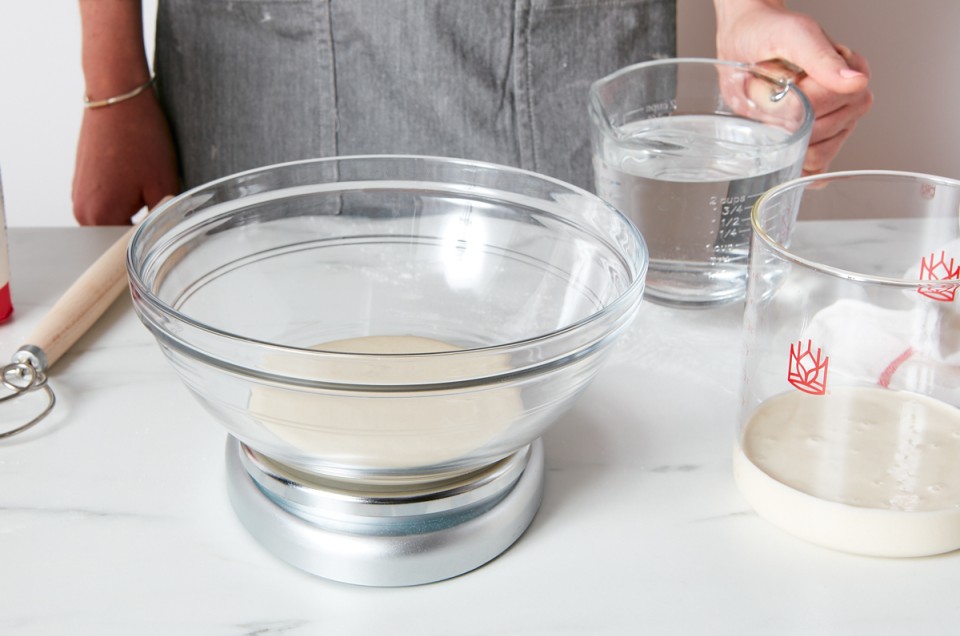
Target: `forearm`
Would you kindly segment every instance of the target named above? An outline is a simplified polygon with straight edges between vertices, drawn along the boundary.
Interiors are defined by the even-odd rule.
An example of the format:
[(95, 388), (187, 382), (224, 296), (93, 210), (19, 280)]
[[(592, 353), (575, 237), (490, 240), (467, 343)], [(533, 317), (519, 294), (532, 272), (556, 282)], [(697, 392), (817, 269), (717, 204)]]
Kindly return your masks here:
[(79, 0), (82, 34), (81, 47), (82, 67), (85, 80), (87, 96), (92, 100), (99, 100), (126, 92), (149, 81), (150, 73), (144, 49), (141, 0)]

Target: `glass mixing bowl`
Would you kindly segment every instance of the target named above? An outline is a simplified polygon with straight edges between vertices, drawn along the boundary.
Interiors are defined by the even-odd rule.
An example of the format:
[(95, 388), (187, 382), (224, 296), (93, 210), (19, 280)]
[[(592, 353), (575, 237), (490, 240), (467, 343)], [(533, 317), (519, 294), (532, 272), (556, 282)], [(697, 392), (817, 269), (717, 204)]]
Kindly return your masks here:
[(182, 194), (145, 219), (130, 242), (128, 264), (134, 307), (187, 387), (238, 440), (270, 460), (317, 477), (383, 485), (444, 479), (486, 467), (533, 442), (574, 400), (598, 371), (605, 354), (636, 313), (642, 294), (648, 256), (642, 237), (623, 215), (593, 195), (553, 179), (517, 169), (460, 160), (403, 156), (332, 158), (272, 166), (228, 177)]

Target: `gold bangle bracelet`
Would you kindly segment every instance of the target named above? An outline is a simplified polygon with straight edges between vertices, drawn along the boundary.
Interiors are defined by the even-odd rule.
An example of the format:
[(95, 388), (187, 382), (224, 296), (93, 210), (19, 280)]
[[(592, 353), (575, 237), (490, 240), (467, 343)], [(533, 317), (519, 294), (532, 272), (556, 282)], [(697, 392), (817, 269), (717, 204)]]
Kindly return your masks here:
[(147, 82), (127, 92), (101, 100), (91, 100), (88, 96), (84, 95), (84, 107), (88, 109), (94, 109), (113, 105), (117, 103), (125, 101), (137, 96), (153, 85), (155, 81), (155, 76), (152, 76)]

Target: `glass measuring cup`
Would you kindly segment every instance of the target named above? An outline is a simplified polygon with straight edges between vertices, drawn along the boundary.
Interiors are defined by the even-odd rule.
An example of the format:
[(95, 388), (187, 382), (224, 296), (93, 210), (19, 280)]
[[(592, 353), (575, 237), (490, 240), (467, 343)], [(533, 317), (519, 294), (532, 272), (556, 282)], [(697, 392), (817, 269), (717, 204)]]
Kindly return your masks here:
[(648, 244), (651, 259), (647, 280), (647, 296), (660, 303), (682, 306), (709, 306), (742, 298), (746, 283), (750, 228), (749, 213), (754, 202), (767, 188), (800, 175), (814, 118), (808, 99), (792, 84), (804, 72), (788, 63), (774, 60), (756, 65), (693, 58), (660, 60), (626, 67), (596, 82), (591, 89), (590, 108), (596, 193), (618, 208), (635, 223)]
[(840, 550), (878, 556), (921, 556), (960, 549), (960, 302), (956, 301), (960, 280), (960, 182), (923, 175), (887, 172), (852, 172), (798, 179), (771, 190), (760, 199), (753, 212), (753, 238), (745, 319), (745, 353), (742, 414), (733, 468), (740, 491), (762, 517), (809, 541)]

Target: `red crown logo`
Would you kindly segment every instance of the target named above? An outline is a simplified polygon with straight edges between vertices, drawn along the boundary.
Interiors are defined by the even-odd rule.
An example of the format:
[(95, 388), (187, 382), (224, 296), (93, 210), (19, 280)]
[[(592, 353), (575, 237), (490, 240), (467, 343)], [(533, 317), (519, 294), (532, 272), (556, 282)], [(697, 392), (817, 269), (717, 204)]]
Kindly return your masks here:
[(934, 300), (942, 302), (950, 302), (954, 300), (958, 286), (960, 286), (960, 265), (956, 265), (953, 257), (947, 262), (946, 252), (941, 252), (939, 259), (935, 260), (936, 255), (932, 252), (928, 260), (925, 256), (921, 261), (920, 274), (920, 280), (946, 281), (954, 280), (958, 282), (941, 285), (925, 285), (918, 287), (918, 293)]
[(808, 340), (805, 349), (802, 341), (791, 345), (787, 381), (796, 388), (804, 392), (815, 395), (825, 395), (829, 357), (822, 354), (822, 350), (818, 348), (814, 354), (812, 347), (812, 341)]

